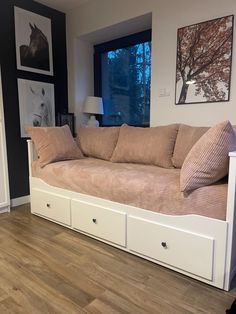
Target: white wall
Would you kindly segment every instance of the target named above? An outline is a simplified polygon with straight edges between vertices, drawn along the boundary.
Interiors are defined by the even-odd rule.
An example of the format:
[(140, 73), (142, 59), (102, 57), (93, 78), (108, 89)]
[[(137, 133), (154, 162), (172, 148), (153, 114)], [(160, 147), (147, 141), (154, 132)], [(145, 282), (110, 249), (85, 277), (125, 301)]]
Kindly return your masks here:
[[(107, 28), (111, 26), (150, 12), (152, 12), (152, 76), (151, 99), (151, 126), (176, 122), (180, 122), (195, 125), (211, 125), (217, 122), (228, 118), (232, 123), (236, 124), (236, 48), (233, 49), (233, 55), (231, 89), (231, 96), (229, 102), (217, 103), (206, 103), (186, 105), (175, 105), (175, 82), (176, 60), (176, 44), (177, 28), (227, 15), (236, 14), (236, 0), (201, 0), (197, 1), (193, 0), (118, 0), (91, 0), (75, 10), (67, 14), (67, 36), (69, 87), (69, 98), (70, 110), (75, 112), (79, 115), (84, 97), (93, 91), (92, 54), (92, 46), (90, 43), (83, 52), (84, 59), (78, 58), (80, 46), (78, 44), (78, 40), (89, 38), (89, 34)], [(160, 90), (164, 88), (170, 92), (170, 96), (164, 97), (160, 97)], [(234, 48), (236, 41), (236, 32), (234, 32)], [(86, 49), (90, 52), (87, 54)]]
[(78, 39), (74, 41), (75, 46), (74, 47), (75, 51), (74, 60), (74, 68), (73, 66), (74, 74), (74, 80), (72, 81), (74, 90), (75, 101), (73, 103), (74, 107), (71, 111), (75, 113), (76, 123), (77, 127), (78, 126), (82, 125), (87, 122), (88, 117), (82, 114), (84, 99), (89, 95), (93, 95), (94, 76), (93, 67), (93, 45), (85, 41)]

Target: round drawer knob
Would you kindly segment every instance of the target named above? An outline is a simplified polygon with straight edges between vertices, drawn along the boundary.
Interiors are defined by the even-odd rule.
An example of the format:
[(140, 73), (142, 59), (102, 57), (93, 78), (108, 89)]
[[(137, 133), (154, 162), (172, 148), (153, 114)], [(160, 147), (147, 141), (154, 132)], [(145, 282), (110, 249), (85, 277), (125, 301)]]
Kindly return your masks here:
[(47, 208), (50, 208), (52, 206), (48, 203), (46, 204)]
[(93, 218), (92, 221), (95, 225), (97, 223), (97, 219), (95, 218)]
[(163, 248), (167, 248), (167, 243), (165, 242), (161, 242), (161, 244)]

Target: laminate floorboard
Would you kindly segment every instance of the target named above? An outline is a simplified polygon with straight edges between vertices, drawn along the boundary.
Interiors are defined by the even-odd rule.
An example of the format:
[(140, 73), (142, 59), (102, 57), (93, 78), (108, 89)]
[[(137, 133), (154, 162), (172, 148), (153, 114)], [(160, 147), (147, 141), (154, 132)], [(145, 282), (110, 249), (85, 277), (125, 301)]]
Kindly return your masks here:
[(111, 314), (116, 313), (133, 314), (199, 314), (203, 313), (216, 314), (223, 314), (236, 297), (236, 287), (229, 292), (222, 291), (150, 262), (122, 251), (73, 231), (30, 214), (29, 204), (15, 208), (10, 213), (0, 214), (0, 314), (10, 313), (35, 314), (52, 314), (56, 313), (71, 314), (75, 313), (90, 314)]

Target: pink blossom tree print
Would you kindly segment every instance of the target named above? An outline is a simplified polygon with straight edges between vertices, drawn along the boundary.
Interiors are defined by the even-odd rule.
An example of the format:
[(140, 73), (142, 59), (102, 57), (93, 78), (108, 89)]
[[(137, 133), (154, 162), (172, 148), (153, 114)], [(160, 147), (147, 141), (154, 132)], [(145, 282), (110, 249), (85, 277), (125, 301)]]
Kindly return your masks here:
[(233, 15), (224, 17), (178, 29), (177, 40), (177, 55), (176, 78), (176, 104), (194, 103), (203, 102), (209, 102), (228, 101), (229, 97), (231, 70), (232, 51), (233, 29)]

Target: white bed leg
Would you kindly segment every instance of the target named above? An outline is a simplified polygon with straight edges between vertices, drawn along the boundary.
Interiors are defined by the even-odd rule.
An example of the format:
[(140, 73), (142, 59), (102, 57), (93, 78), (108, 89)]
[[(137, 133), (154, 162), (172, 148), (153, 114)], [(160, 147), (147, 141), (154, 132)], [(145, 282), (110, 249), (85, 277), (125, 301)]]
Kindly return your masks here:
[(226, 220), (228, 224), (227, 240), (226, 263), (225, 271), (224, 290), (229, 291), (231, 282), (236, 272), (236, 231), (235, 213), (236, 193), (236, 152), (232, 152), (229, 154), (230, 158), (228, 186), (227, 207)]
[(29, 170), (29, 174), (30, 178), (32, 176), (31, 165), (33, 161), (38, 159), (35, 149), (34, 144), (32, 140), (27, 140), (28, 152), (28, 162)]

